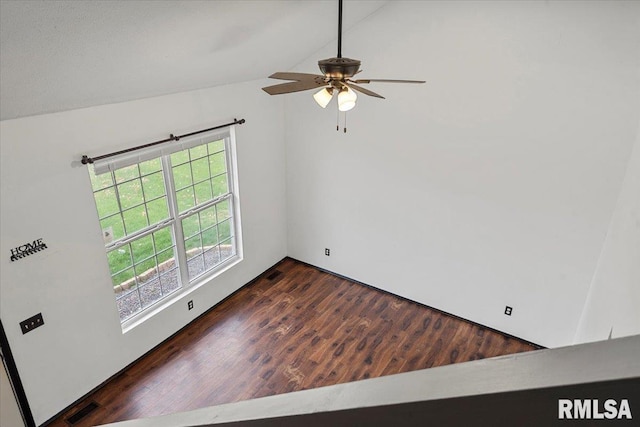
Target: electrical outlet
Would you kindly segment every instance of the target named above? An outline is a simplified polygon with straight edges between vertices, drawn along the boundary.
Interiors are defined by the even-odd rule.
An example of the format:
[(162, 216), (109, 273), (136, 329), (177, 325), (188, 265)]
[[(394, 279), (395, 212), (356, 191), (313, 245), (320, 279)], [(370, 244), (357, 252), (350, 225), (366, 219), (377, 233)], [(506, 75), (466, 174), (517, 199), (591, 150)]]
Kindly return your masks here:
[(38, 314), (19, 323), (23, 334), (25, 334), (43, 325), (44, 323), (43, 318), (41, 313)]
[(506, 306), (505, 309), (504, 314), (510, 316), (511, 316), (513, 308), (509, 306)]
[(329, 248), (325, 248), (325, 254), (326, 256), (330, 256), (330, 250)]
[(189, 310), (193, 309), (194, 305), (193, 304), (193, 300), (189, 300), (191, 301), (188, 301), (188, 310)]

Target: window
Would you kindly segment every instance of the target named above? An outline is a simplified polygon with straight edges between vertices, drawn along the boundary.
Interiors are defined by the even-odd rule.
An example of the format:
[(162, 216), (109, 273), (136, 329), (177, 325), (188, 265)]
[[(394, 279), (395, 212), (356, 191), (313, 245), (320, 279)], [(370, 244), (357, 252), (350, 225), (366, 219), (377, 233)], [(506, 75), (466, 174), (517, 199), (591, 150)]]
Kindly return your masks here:
[(172, 142), (140, 152), (135, 152), (94, 164), (94, 168), (89, 168), (94, 197), (105, 244), (107, 258), (120, 319), (124, 322), (168, 296), (210, 277), (234, 261), (240, 259), (238, 208), (233, 155), (234, 136), (232, 130), (186, 141)]

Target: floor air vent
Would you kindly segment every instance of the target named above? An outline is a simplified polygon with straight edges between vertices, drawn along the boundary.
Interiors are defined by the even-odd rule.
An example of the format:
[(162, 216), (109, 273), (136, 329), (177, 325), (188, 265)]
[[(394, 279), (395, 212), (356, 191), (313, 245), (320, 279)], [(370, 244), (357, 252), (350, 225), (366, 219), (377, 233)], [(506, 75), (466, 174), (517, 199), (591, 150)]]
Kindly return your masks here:
[(282, 273), (281, 271), (277, 270), (274, 271), (274, 272), (267, 276), (268, 281), (269, 280), (273, 280), (280, 276)]
[(74, 414), (67, 418), (66, 420), (68, 424), (73, 425), (77, 423), (92, 412), (100, 406), (97, 403), (92, 401), (85, 406)]

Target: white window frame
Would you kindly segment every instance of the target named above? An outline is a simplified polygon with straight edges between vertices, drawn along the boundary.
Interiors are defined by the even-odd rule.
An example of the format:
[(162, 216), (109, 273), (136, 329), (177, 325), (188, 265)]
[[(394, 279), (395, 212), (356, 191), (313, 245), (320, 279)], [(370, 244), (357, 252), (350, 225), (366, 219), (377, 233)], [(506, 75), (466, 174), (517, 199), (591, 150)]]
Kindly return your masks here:
[[(129, 153), (94, 164), (94, 168), (102, 173), (107, 171), (112, 172), (121, 168), (156, 158), (160, 158), (161, 162), (169, 217), (165, 220), (137, 231), (105, 245), (105, 256), (110, 251), (146, 236), (167, 226), (171, 232), (174, 245), (174, 256), (180, 282), (180, 287), (155, 301), (129, 317), (121, 321), (123, 333), (127, 332), (177, 301), (182, 299), (184, 295), (208, 283), (243, 260), (242, 235), (236, 149), (235, 125), (226, 129), (204, 134), (179, 143), (172, 142), (138, 152)], [(174, 174), (171, 159), (171, 154), (206, 144), (218, 140), (223, 140), (225, 157), (228, 190), (227, 194), (216, 197), (182, 213), (179, 212)], [(225, 200), (229, 201), (232, 236), (233, 253), (230, 257), (190, 280), (189, 275), (185, 237), (182, 225), (183, 220), (211, 207)]]

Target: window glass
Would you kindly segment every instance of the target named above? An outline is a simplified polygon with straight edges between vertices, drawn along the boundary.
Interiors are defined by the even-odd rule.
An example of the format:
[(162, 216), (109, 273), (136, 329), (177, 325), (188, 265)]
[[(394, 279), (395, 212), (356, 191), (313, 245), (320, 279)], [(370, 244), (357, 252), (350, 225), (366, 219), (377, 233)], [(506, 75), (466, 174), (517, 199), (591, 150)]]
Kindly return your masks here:
[(231, 173), (227, 164), (227, 145), (231, 140), (219, 139), (167, 155), (164, 163), (171, 167), (165, 168), (160, 157), (97, 175), (90, 167), (90, 178), (106, 251), (108, 266), (118, 311), (123, 322), (172, 293), (187, 287), (204, 274), (215, 271), (222, 263), (236, 256), (235, 227), (233, 208), (234, 195), (230, 191)]

